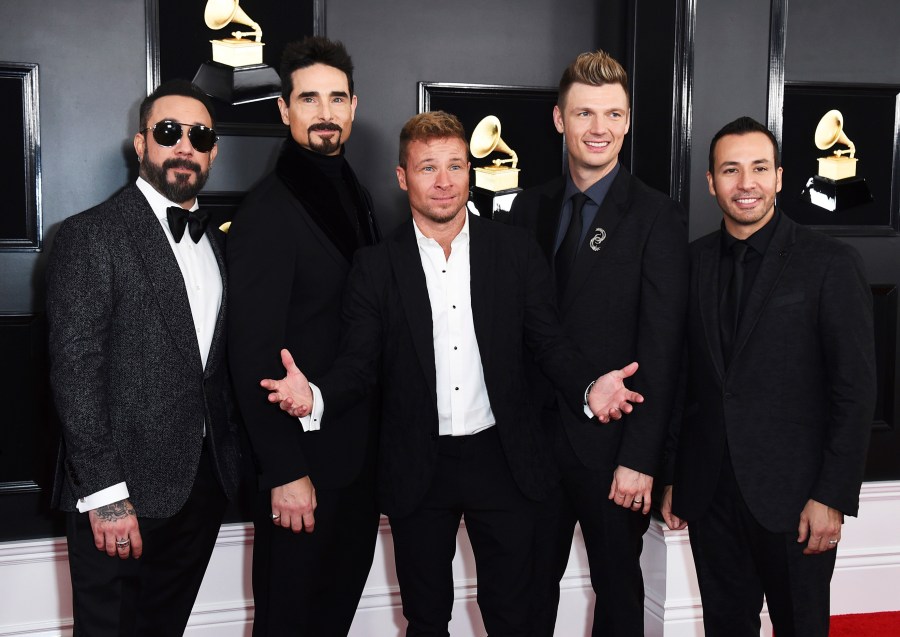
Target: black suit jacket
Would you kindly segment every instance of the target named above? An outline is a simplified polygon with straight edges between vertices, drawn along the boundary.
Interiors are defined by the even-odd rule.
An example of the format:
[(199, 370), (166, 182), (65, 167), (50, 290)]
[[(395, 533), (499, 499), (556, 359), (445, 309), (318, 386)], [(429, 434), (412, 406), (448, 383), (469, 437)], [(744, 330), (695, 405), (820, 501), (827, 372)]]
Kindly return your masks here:
[[(352, 482), (362, 468), (375, 409), (371, 400), (361, 401), (342, 413), (340, 419), (320, 431), (304, 433), (298, 421), (268, 403), (259, 382), (263, 378), (281, 378), (284, 374), (279, 351), (288, 347), (299, 367), (313, 379), (326, 371), (337, 356), (341, 333), (341, 299), (351, 262), (285, 182), (274, 172), (249, 193), (236, 214), (228, 234), (228, 262), (230, 282), (229, 347), (235, 391), (252, 446), (260, 490), (270, 489), (309, 475), (317, 488), (339, 488)], [(339, 208), (316, 210), (317, 215), (343, 215)], [(315, 180), (327, 181), (308, 172), (309, 188), (316, 188)]]
[(876, 378), (871, 294), (859, 254), (848, 245), (796, 224), (782, 213), (747, 300), (735, 340), (731, 363), (726, 371), (721, 348), (718, 311), (720, 231), (692, 242), (689, 318), (689, 355), (688, 394), (674, 461), (673, 512), (689, 522), (703, 515), (712, 500), (727, 444), (738, 485), (748, 507), (760, 524), (772, 532), (796, 532), (800, 513), (810, 498), (850, 515), (856, 515), (875, 400)]
[(52, 390), (62, 424), (64, 472), (59, 472), (55, 500), (64, 511), (75, 511), (76, 499), (125, 480), (137, 515), (147, 517), (168, 517), (179, 511), (190, 493), (202, 449), (204, 421), (220, 483), (229, 497), (236, 492), (239, 472), (237, 428), (228, 379), (225, 343), (225, 316), (228, 294), (223, 257), (212, 226), (206, 232), (222, 273), (223, 297), (207, 363), (204, 370), (183, 277), (161, 225), (141, 191), (132, 184), (104, 203), (64, 221), (56, 236), (48, 266), (47, 297)]
[[(580, 415), (564, 407), (557, 408), (550, 384), (539, 376), (533, 379), (545, 409), (548, 425), (561, 419), (574, 451), (585, 466), (597, 469), (613, 469), (619, 464), (650, 475), (656, 475), (675, 397), (687, 301), (688, 267), (688, 243), (680, 209), (671, 199), (645, 185), (621, 165), (580, 249), (565, 293), (558, 303), (564, 327), (583, 355), (602, 373), (638, 361), (641, 367), (628, 385), (645, 396), (646, 402), (620, 421), (585, 426), (577, 421)], [(529, 229), (535, 235), (547, 260), (552, 264), (566, 178), (559, 178), (542, 186), (526, 190), (516, 197), (511, 212), (512, 223)], [(596, 252), (588, 245), (598, 227), (608, 234)]]
[[(326, 406), (322, 429), (335, 427), (328, 419), (359, 396), (378, 378), (382, 387), (379, 459), (379, 490), (382, 509), (389, 516), (403, 516), (413, 511), (428, 490), (434, 473), (439, 438), (431, 306), (412, 222), (408, 221), (380, 245), (358, 251), (348, 282), (344, 310), (346, 330), (342, 353), (331, 372), (321, 378), (309, 375), (321, 388)], [(543, 369), (564, 388), (563, 394), (574, 411), (582, 408), (585, 388), (596, 376), (565, 337), (554, 306), (550, 274), (536, 244), (524, 232), (469, 215), (472, 313), (489, 399), (509, 468), (520, 490), (529, 498), (540, 499), (546, 494), (550, 481), (547, 453), (540, 436), (538, 415), (530, 398), (524, 371), (526, 345)]]

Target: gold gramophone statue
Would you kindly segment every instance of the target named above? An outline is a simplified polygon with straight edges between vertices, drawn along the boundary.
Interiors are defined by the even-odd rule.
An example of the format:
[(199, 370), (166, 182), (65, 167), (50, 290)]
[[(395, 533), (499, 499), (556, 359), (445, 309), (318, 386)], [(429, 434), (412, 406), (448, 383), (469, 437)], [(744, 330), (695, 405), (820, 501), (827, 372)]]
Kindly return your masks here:
[[(473, 131), (470, 142), (470, 151), (475, 158), (481, 159), (496, 151), (509, 155), (510, 159), (494, 159), (489, 167), (475, 167), (476, 179), (476, 186), (487, 190), (496, 191), (518, 188), (518, 156), (501, 138), (501, 122), (496, 116), (488, 115), (482, 119)], [(508, 163), (512, 165), (509, 168), (503, 165)]]
[(472, 201), (483, 216), (497, 219), (508, 215), (513, 200), (521, 189), (517, 187), (520, 170), (517, 166), (519, 157), (501, 138), (501, 122), (496, 116), (488, 115), (481, 120), (473, 131), (470, 142), (470, 151), (475, 159), (482, 159), (496, 150), (510, 156), (506, 159), (495, 159), (487, 166), (474, 168), (475, 174), (475, 185), (472, 192)]
[(818, 158), (818, 174), (808, 180), (802, 194), (810, 203), (830, 211), (841, 210), (872, 201), (872, 197), (865, 180), (857, 176), (856, 146), (845, 133), (843, 114), (838, 110), (834, 109), (827, 112), (818, 123), (814, 136), (815, 146), (821, 150), (827, 150), (838, 144), (847, 148), (836, 148), (831, 155)]
[(231, 37), (212, 40), (212, 61), (203, 63), (192, 82), (210, 95), (233, 105), (274, 98), (280, 94), (280, 79), (276, 71), (263, 63), (262, 29), (239, 5), (239, 0), (208, 0), (204, 13), (204, 20), (209, 29), (220, 30), (233, 23), (250, 27), (252, 31), (231, 31)]

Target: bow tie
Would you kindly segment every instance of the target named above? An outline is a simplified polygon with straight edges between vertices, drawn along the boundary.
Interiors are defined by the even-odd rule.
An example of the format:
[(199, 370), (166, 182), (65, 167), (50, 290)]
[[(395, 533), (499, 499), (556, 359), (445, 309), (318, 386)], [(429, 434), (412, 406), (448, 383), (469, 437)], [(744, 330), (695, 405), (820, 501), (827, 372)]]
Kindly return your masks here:
[(209, 220), (209, 216), (208, 212), (201, 208), (193, 211), (189, 211), (177, 206), (171, 206), (167, 208), (167, 218), (171, 232), (176, 243), (179, 243), (184, 235), (186, 226), (189, 227), (189, 233), (194, 243), (198, 243), (202, 237), (204, 233)]

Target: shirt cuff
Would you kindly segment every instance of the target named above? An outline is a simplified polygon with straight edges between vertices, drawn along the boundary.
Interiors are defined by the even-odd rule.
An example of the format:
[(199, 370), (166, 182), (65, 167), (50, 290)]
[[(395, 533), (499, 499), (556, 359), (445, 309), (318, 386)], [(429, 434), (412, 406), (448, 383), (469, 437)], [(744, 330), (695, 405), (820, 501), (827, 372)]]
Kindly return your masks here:
[(320, 430), (321, 419), (324, 411), (324, 401), (320, 389), (313, 383), (309, 383), (313, 396), (313, 403), (311, 412), (307, 416), (298, 418), (302, 427), (304, 432), (315, 431)]
[(588, 418), (592, 418), (595, 416), (591, 410), (588, 403), (588, 396), (596, 381), (592, 381), (585, 390), (584, 395), (583, 409), (584, 413)]
[(82, 513), (116, 502), (127, 499), (130, 496), (125, 482), (120, 482), (78, 500), (76, 504), (77, 510)]

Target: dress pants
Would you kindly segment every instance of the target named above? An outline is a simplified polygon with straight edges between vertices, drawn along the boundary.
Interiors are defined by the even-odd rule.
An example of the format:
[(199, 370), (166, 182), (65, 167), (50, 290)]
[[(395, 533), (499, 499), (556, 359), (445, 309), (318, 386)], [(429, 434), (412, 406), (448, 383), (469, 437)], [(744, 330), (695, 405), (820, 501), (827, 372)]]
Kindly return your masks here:
[(96, 548), (87, 513), (67, 513), (68, 552), (72, 580), (75, 636), (100, 637), (144, 636), (149, 637), (175, 637), (183, 634), (217, 538), (227, 501), (214, 473), (209, 452), (205, 443), (192, 490), (185, 504), (177, 514), (168, 518), (142, 518), (138, 504), (136, 508), (143, 545), (143, 554), (139, 559), (111, 557)]
[(535, 505), (520, 492), (509, 469), (495, 425), (471, 436), (440, 437), (436, 469), (431, 486), (416, 510), (408, 516), (391, 518), (396, 567), (405, 617), (408, 621), (407, 637), (447, 637), (454, 599), (452, 566), (460, 520), (464, 517), (477, 568), (477, 599), (487, 633), (492, 637), (515, 637), (528, 635)]
[(756, 521), (744, 501), (726, 453), (713, 503), (703, 517), (688, 524), (690, 539), (701, 595), (705, 633), (707, 637), (759, 637), (760, 615), (765, 594), (776, 637), (827, 637), (829, 629), (830, 601), (830, 582), (835, 563), (836, 550), (816, 555), (802, 555), (805, 545), (797, 542), (798, 532), (777, 533), (766, 530)]
[(608, 499), (613, 469), (597, 470), (585, 467), (575, 454), (562, 427), (558, 425), (551, 434), (554, 453), (562, 477), (559, 485), (540, 506), (540, 525), (535, 546), (535, 592), (533, 637), (553, 637), (560, 594), (559, 585), (567, 567), (576, 520), (580, 524), (590, 567), (590, 575), (595, 597), (592, 637), (642, 637), (644, 633), (644, 590), (640, 562), (644, 534), (649, 526), (649, 516), (616, 505)]
[(271, 491), (260, 492), (257, 500), (253, 557), (253, 587), (255, 607), (253, 637), (343, 637), (348, 633), (367, 579), (374, 555), (380, 516), (376, 502), (374, 468), (374, 454), (370, 454), (369, 463), (351, 485), (337, 489), (316, 489), (315, 529), (312, 533), (295, 533), (271, 522)]

